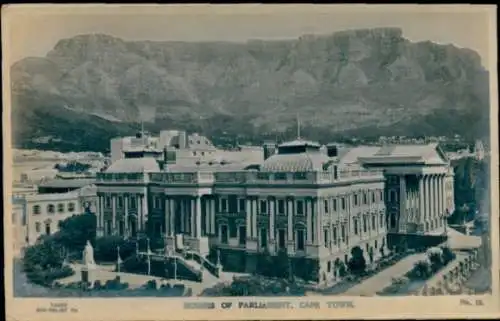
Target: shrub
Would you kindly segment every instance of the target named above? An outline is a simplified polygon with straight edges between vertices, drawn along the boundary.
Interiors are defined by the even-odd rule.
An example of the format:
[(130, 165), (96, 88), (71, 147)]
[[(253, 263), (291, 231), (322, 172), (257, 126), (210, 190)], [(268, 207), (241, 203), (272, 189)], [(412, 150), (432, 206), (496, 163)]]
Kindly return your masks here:
[(122, 247), (125, 243), (121, 237), (115, 236), (105, 236), (96, 239), (95, 244), (95, 249), (94, 253), (96, 261), (109, 262), (116, 262), (118, 257), (118, 252), (117, 254), (118, 247)]
[(444, 264), (448, 264), (450, 261), (454, 260), (456, 256), (449, 247), (443, 247), (442, 250), (442, 260)]
[(408, 274), (408, 275), (411, 279), (415, 279), (424, 280), (429, 278), (432, 274), (431, 265), (429, 261), (425, 260), (421, 260), (421, 261), (416, 262), (412, 269)]
[(352, 256), (348, 263), (348, 267), (350, 272), (355, 275), (360, 275), (364, 273), (366, 268), (366, 262), (363, 254), (363, 250), (360, 247), (356, 246), (351, 251)]

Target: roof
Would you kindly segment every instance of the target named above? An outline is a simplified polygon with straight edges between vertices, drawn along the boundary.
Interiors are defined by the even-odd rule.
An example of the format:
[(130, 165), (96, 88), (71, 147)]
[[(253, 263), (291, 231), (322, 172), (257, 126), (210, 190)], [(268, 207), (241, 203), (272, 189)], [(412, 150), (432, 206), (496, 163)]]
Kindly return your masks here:
[(97, 193), (97, 186), (93, 184), (91, 185), (89, 185), (85, 186), (78, 190), (80, 196), (95, 196)]
[(443, 151), (439, 147), (437, 143), (430, 144), (415, 144), (393, 145), (388, 145), (380, 147), (370, 146), (362, 146), (353, 148), (341, 158), (341, 163), (348, 164), (359, 162), (367, 163), (384, 161), (390, 159), (404, 161), (404, 159), (413, 159), (428, 165), (432, 165), (447, 164), (448, 159)]
[(38, 187), (47, 188), (79, 188), (84, 187), (84, 186), (93, 184), (95, 181), (95, 179), (91, 179), (85, 178), (87, 179), (56, 179), (40, 183)]
[(113, 163), (106, 171), (106, 173), (136, 173), (155, 172), (159, 172), (160, 170), (159, 166), (157, 162), (154, 158), (144, 157), (146, 158), (128, 158), (120, 159)]
[(299, 139), (291, 141), (282, 143), (277, 147), (286, 147), (305, 146), (310, 146), (320, 148), (321, 146), (319, 143), (307, 140), (306, 140)]
[(241, 163), (231, 163), (222, 165), (217, 163), (210, 165), (207, 163), (202, 163), (199, 165), (186, 165), (178, 164), (168, 165), (166, 171), (169, 172), (189, 172), (206, 171), (210, 172), (210, 171), (214, 172), (233, 171), (241, 171), (247, 169), (245, 168), (251, 164)]
[(206, 137), (195, 133), (187, 136), (187, 145), (189, 149), (196, 150), (200, 149), (201, 150), (207, 150), (207, 149), (211, 150), (215, 150), (215, 148), (211, 141)]
[(311, 153), (305, 152), (307, 153), (287, 154), (276, 154), (268, 158), (260, 167), (261, 171), (274, 172), (295, 172), (318, 171), (323, 171), (323, 165), (330, 160), (327, 156), (319, 152)]
[(368, 157), (372, 157), (380, 148), (381, 147), (371, 146), (358, 146), (360, 147), (356, 147), (348, 149), (342, 149), (343, 151), (343, 155), (339, 155), (339, 162), (342, 164), (351, 164), (359, 162), (358, 158)]

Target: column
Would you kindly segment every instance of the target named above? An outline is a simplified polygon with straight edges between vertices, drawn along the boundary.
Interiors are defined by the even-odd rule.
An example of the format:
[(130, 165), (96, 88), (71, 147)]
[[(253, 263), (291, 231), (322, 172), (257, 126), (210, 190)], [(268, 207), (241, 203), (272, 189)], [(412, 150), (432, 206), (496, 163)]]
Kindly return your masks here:
[(124, 218), (124, 225), (125, 229), (124, 233), (126, 236), (130, 236), (129, 233), (129, 225), (128, 212), (129, 198), (128, 194), (125, 194), (124, 197), (124, 207), (125, 211)]
[(216, 199), (210, 199), (211, 208), (210, 212), (211, 216), (210, 220), (211, 220), (210, 226), (211, 224), (211, 234), (214, 235), (216, 234), (216, 229), (215, 231), (216, 226), (215, 221), (216, 210), (215, 209), (215, 203)]
[(180, 223), (180, 231), (181, 233), (185, 233), (186, 229), (185, 224), (185, 205), (183, 197), (178, 199), (179, 205)]
[(113, 236), (114, 235), (116, 234), (116, 214), (117, 216), (116, 209), (116, 195), (112, 195), (112, 232), (111, 230)]
[(432, 209), (433, 207), (432, 219), (433, 225), (435, 230), (437, 228), (436, 221), (437, 216), (438, 218), (439, 212), (439, 203), (438, 184), (438, 176), (433, 174), (432, 178), (433, 196)]
[(104, 210), (104, 198), (102, 194), (98, 194), (98, 218), (97, 225), (99, 230), (100, 228), (101, 233), (104, 233)]
[(142, 228), (143, 214), (142, 215), (143, 210), (142, 195), (138, 194), (136, 197), (137, 203), (137, 224), (136, 228), (139, 233), (142, 232)]
[(145, 230), (146, 230), (146, 222), (148, 218), (148, 200), (147, 193), (145, 193), (142, 198), (143, 204), (142, 211), (143, 209), (142, 222), (142, 229)]
[(251, 236), (255, 239), (257, 239), (258, 235), (257, 228), (257, 217), (258, 203), (257, 205), (258, 200), (256, 197), (253, 201), (252, 216), (252, 229), (253, 235)]
[(313, 211), (315, 214), (315, 227), (316, 245), (321, 246), (323, 243), (322, 221), (322, 214), (323, 212), (321, 204), (322, 199), (318, 198), (315, 198), (315, 200), (313, 204)]
[(294, 200), (292, 198), (288, 198), (287, 201), (287, 229), (288, 241), (289, 243), (293, 242), (293, 204)]
[(419, 192), (418, 196), (419, 200), (418, 211), (419, 215), (418, 220), (419, 225), (424, 224), (425, 218), (425, 199), (424, 180), (424, 176), (420, 176), (418, 177), (419, 187)]
[(164, 205), (165, 211), (165, 235), (171, 235), (170, 216), (171, 215), (170, 208), (170, 200), (169, 198), (165, 198), (165, 207)]
[(398, 225), (399, 231), (404, 232), (406, 231), (407, 218), (406, 203), (406, 180), (404, 175), (400, 175), (399, 177), (400, 185), (399, 194), (400, 215), (399, 213)]
[(253, 203), (250, 197), (247, 197), (246, 202), (246, 235), (247, 239), (252, 239), (252, 219), (251, 221), (252, 215), (252, 207)]
[(200, 196), (196, 196), (194, 200), (195, 204), (195, 209), (193, 214), (195, 223), (194, 222), (195, 228), (193, 231), (195, 235), (195, 237), (199, 238), (202, 236), (201, 231), (201, 216), (202, 212), (201, 205), (201, 198)]
[(445, 202), (446, 204), (445, 197), (445, 176), (444, 174), (440, 176), (440, 193), (441, 197), (440, 198), (441, 202), (440, 207), (440, 212), (441, 216), (440, 221), (440, 225), (443, 225), (444, 220), (443, 217), (444, 216), (446, 211), (446, 207)]
[(176, 202), (175, 198), (170, 198), (169, 200), (170, 214), (170, 218), (169, 216), (170, 222), (170, 236), (174, 236), (178, 231), (176, 231), (175, 222), (175, 215), (176, 217), (175, 208), (175, 202)]
[(190, 204), (189, 209), (190, 207), (190, 215), (189, 213), (190, 220), (190, 235), (193, 237), (197, 237), (196, 233), (197, 231), (197, 226), (196, 214), (197, 216), (196, 209), (196, 198), (190, 198)]
[(274, 198), (270, 198), (269, 201), (269, 227), (270, 241), (271, 243), (275, 241), (275, 227), (274, 229), (275, 221), (275, 200)]
[(210, 209), (210, 200), (208, 197), (204, 199), (205, 217), (205, 228), (204, 226), (205, 231), (205, 235), (210, 235), (210, 221), (211, 223), (210, 216), (211, 218)]
[[(429, 176), (425, 175), (424, 178), (425, 198), (425, 214), (424, 225), (427, 226), (430, 214), (430, 191)], [(427, 228), (425, 229), (426, 233), (428, 231)]]
[(312, 200), (308, 197), (305, 202), (306, 206), (305, 212), (306, 218), (306, 241), (309, 245), (313, 244), (314, 239), (313, 236), (313, 229), (312, 225), (313, 221), (312, 204)]

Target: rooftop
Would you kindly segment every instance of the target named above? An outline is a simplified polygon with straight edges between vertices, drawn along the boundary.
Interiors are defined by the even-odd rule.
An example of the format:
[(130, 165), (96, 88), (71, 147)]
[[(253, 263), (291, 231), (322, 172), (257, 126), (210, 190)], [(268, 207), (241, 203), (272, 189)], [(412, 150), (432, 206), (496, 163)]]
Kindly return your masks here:
[(273, 155), (266, 160), (264, 162), (261, 166), (261, 171), (270, 172), (299, 172), (320, 171), (324, 171), (323, 165), (328, 163), (330, 159), (324, 153), (316, 153), (304, 152), (306, 153), (288, 154), (277, 154)]
[(113, 163), (106, 171), (106, 173), (135, 173), (156, 172), (160, 172), (159, 166), (156, 160), (153, 158), (145, 157), (147, 158), (128, 158), (120, 159)]
[(93, 184), (95, 181), (95, 179), (56, 179), (54, 180), (47, 181), (39, 184), (39, 187), (48, 188), (79, 188), (84, 187), (84, 186)]

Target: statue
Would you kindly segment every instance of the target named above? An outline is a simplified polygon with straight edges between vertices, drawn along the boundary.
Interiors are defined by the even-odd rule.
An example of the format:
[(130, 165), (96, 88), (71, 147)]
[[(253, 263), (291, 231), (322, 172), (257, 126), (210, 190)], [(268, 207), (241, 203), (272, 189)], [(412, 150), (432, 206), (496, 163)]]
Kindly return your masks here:
[(92, 244), (91, 246), (90, 241), (87, 241), (87, 243), (84, 249), (83, 254), (83, 262), (86, 267), (92, 267), (95, 265), (93, 249)]

